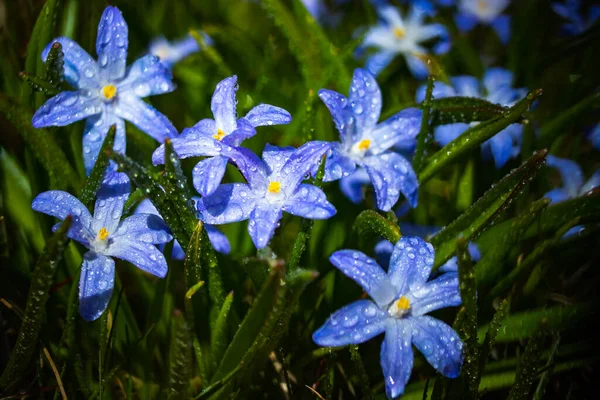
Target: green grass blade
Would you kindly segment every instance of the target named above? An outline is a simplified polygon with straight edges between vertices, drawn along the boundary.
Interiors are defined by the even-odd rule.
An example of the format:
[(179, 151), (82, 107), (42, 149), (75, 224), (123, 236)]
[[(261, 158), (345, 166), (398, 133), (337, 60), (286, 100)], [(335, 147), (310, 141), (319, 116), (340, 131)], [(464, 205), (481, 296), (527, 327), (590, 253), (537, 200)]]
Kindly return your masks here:
[(542, 347), (544, 342), (545, 336), (543, 332), (545, 328), (541, 328), (530, 338), (524, 353), (520, 358), (518, 364), (514, 383), (509, 393), (507, 400), (522, 400), (529, 399), (532, 388), (537, 375), (539, 363), (541, 356)]
[(420, 130), (418, 134), (416, 148), (412, 163), (413, 168), (417, 174), (421, 170), (425, 153), (425, 148), (427, 140), (431, 133), (431, 124), (430, 117), (432, 106), (433, 93), (435, 77), (431, 75), (428, 78), (425, 95), (425, 98), (421, 106), (423, 110)]
[(190, 397), (188, 391), (190, 384), (192, 365), (192, 344), (191, 340), (190, 329), (181, 311), (175, 310), (173, 314), (171, 332), (169, 357), (170, 359), (169, 366), (169, 384), (168, 399), (182, 399)]

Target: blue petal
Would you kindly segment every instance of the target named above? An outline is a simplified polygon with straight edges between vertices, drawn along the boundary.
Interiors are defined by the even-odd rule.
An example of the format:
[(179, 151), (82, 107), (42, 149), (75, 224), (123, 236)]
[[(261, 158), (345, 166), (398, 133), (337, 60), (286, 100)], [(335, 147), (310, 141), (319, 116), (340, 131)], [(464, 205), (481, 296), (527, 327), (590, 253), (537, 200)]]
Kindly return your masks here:
[(470, 31), (477, 25), (478, 21), (476, 17), (470, 14), (460, 12), (455, 15), (455, 23), (460, 31), (464, 33)]
[(216, 122), (212, 119), (203, 119), (198, 122), (190, 128), (185, 128), (182, 133), (180, 137), (187, 139), (197, 139), (201, 137), (208, 137), (213, 138), (214, 135), (217, 134), (218, 130), (216, 126)]
[(218, 156), (207, 158), (197, 163), (192, 172), (194, 188), (203, 196), (209, 196), (215, 191), (222, 180), (225, 173), (228, 160), (228, 157)]
[(284, 205), (283, 210), (288, 213), (305, 218), (312, 219), (327, 219), (336, 214), (336, 209), (328, 200), (322, 189), (310, 184), (300, 184), (296, 192), (291, 197), (287, 199)]
[(598, 170), (591, 176), (587, 182), (580, 187), (579, 194), (583, 195), (592, 190), (600, 186), (600, 170)]
[(349, 105), (355, 119), (356, 129), (359, 134), (370, 130), (376, 125), (380, 115), (382, 103), (381, 92), (377, 83), (373, 75), (366, 71), (361, 69), (355, 69), (350, 89), (349, 99)]
[(158, 57), (151, 55), (147, 55), (138, 59), (128, 68), (125, 79), (118, 84), (118, 93), (123, 93), (129, 91), (133, 91), (136, 97), (142, 98), (152, 95), (157, 95), (170, 92), (174, 90), (175, 86), (172, 80), (172, 76), (170, 71), (164, 63), (162, 63)]
[(279, 222), (282, 217), (282, 209), (267, 203), (263, 203), (257, 205), (250, 215), (248, 227), (248, 231), (257, 249), (265, 248), (274, 234), (275, 229), (279, 226)]
[(331, 148), (331, 144), (323, 141), (312, 141), (306, 143), (291, 154), (281, 169), (280, 176), (284, 192), (289, 194), (293, 193), (308, 173), (309, 174), (314, 168), (314, 166), (319, 164), (321, 159)]
[(569, 198), (577, 197), (580, 189), (582, 187), (584, 179), (581, 169), (574, 161), (557, 157), (552, 155), (549, 155), (546, 160), (546, 165), (549, 167), (555, 168), (559, 171), (565, 192), (568, 194)]
[(368, 174), (365, 169), (359, 167), (356, 171), (347, 177), (340, 179), (340, 188), (343, 194), (353, 203), (358, 204), (363, 200), (364, 193), (363, 192), (363, 187), (371, 182)]
[(237, 76), (234, 75), (223, 80), (217, 84), (216, 88), (211, 101), (211, 109), (215, 119), (217, 128), (222, 130), (226, 134), (232, 133), (236, 128), (237, 113), (236, 110), (236, 92), (238, 88), (237, 81)]
[(414, 291), (421, 287), (427, 282), (433, 266), (434, 258), (434, 250), (431, 244), (418, 237), (410, 237), (402, 236), (395, 246), (391, 258), (388, 273), (392, 283), (398, 289), (398, 294), (403, 295), (409, 290)]
[(256, 204), (251, 188), (246, 184), (237, 183), (233, 184), (221, 184), (211, 196), (205, 197), (196, 202), (197, 210), (199, 214), (199, 219), (208, 224), (217, 225), (241, 221), (249, 218)]
[(50, 126), (65, 126), (88, 117), (101, 113), (103, 109), (102, 101), (96, 96), (90, 95), (88, 89), (74, 92), (65, 91), (60, 93), (46, 101), (35, 113), (32, 120), (32, 125), (36, 128), (40, 128)]
[(388, 66), (393, 60), (397, 53), (392, 51), (380, 51), (367, 58), (365, 66), (366, 70), (372, 74), (376, 76)]
[(176, 129), (166, 116), (163, 115), (154, 108), (139, 98), (134, 96), (123, 96), (120, 100), (115, 110), (116, 115), (131, 122), (142, 131), (161, 143), (168, 138), (173, 138), (177, 137), (178, 133)]
[(396, 320), (390, 319), (387, 323), (385, 329), (386, 334), (381, 347), (381, 365), (384, 377), (386, 392), (388, 398), (395, 398), (404, 393), (404, 388), (410, 377), (414, 361), (414, 357), (412, 347), (412, 328), (410, 323), (405, 320)]
[[(90, 173), (98, 157), (102, 145), (111, 125), (116, 125), (116, 132), (113, 150), (120, 153), (124, 153), (126, 148), (126, 141), (125, 124), (123, 120), (109, 113), (106, 112), (88, 119), (85, 124), (82, 142), (84, 164), (87, 174)], [(116, 170), (116, 166), (111, 160), (111, 166), (108, 171)]]
[(397, 294), (396, 290), (384, 270), (371, 258), (359, 251), (353, 250), (341, 250), (331, 254), (329, 261), (347, 276), (352, 279), (362, 287), (380, 307), (386, 306), (393, 301)]
[(217, 228), (211, 225), (205, 224), (204, 226), (206, 230), (209, 239), (214, 249), (218, 252), (224, 254), (229, 254), (231, 249), (229, 241), (226, 235)]
[[(450, 85), (446, 84), (442, 82), (436, 82), (432, 94), (433, 98), (443, 98), (448, 97), (457, 96), (455, 89)], [(426, 89), (426, 85), (421, 85), (418, 89), (416, 95), (416, 101), (420, 103), (425, 100)]]
[(332, 116), (337, 129), (339, 132), (342, 143), (348, 142), (348, 143), (352, 142), (352, 135), (351, 126), (348, 122), (350, 117), (349, 112), (346, 108), (348, 101), (345, 96), (331, 90), (321, 89), (319, 92), (319, 97), (325, 104), (329, 110)]
[(434, 45), (432, 49), (435, 55), (442, 55), (447, 53), (450, 49), (452, 44), (448, 31), (444, 25), (440, 24), (434, 24), (428, 26), (434, 28), (436, 32), (435, 32), (439, 38), (438, 42)]
[[(350, 158), (342, 154), (340, 150), (340, 143), (332, 143), (332, 148), (325, 164), (325, 173), (323, 179), (324, 182), (329, 182), (341, 179), (353, 174), (356, 169), (356, 162)], [(316, 175), (319, 165), (313, 170), (313, 175)]]
[(110, 236), (113, 240), (118, 241), (122, 239), (126, 240), (142, 242), (148, 244), (163, 244), (173, 240), (168, 227), (158, 213), (136, 213), (123, 220), (114, 234)]
[(425, 240), (428, 240), (438, 232), (440, 231), (440, 228), (435, 226), (419, 225), (411, 223), (401, 223), (400, 228), (403, 236), (417, 236)]
[(94, 321), (106, 310), (111, 298), (114, 285), (115, 265), (114, 260), (101, 254), (97, 254), (91, 251), (84, 254), (79, 285), (79, 311), (81, 316), (88, 321)]
[(501, 42), (504, 44), (508, 43), (510, 36), (510, 24), (511, 20), (509, 15), (500, 15), (492, 21), (491, 24), (492, 27), (498, 36)]
[(94, 211), (94, 217), (92, 223), (92, 232), (99, 232), (103, 227), (107, 230), (110, 236), (115, 233), (119, 224), (124, 205), (128, 198), (130, 193), (130, 183), (129, 179), (125, 173), (111, 172), (105, 176), (104, 180), (97, 194)]
[(105, 81), (115, 81), (121, 79), (125, 75), (128, 44), (128, 27), (119, 9), (115, 7), (108, 6), (104, 11), (99, 23), (97, 36), (96, 49), (98, 56), (98, 64), (100, 68), (100, 72)]
[(457, 272), (447, 272), (435, 279), (428, 282), (416, 290), (410, 292), (411, 302), (411, 311), (413, 316), (418, 316), (426, 314), (441, 308), (457, 306), (462, 303), (459, 288), (459, 280)]
[(163, 279), (168, 271), (167, 263), (163, 254), (156, 246), (140, 241), (127, 239), (125, 236), (114, 240), (106, 250), (106, 254), (129, 262), (142, 270)]
[[(188, 34), (182, 39), (170, 43), (162, 36), (159, 37), (153, 40), (149, 47), (149, 52), (154, 55), (160, 57), (160, 61), (168, 67), (170, 67), (188, 56), (201, 50), (200, 47), (196, 39), (192, 36)], [(209, 36), (202, 32), (206, 44), (211, 45), (212, 41)]]
[(73, 221), (68, 233), (69, 237), (82, 243), (86, 244), (96, 236), (91, 230), (92, 217), (87, 208), (79, 200), (69, 193), (61, 191), (54, 190), (41, 193), (32, 201), (32, 209), (39, 212), (64, 220), (67, 216), (72, 215)]
[(45, 63), (52, 46), (55, 42), (59, 42), (62, 46), (64, 65), (64, 75), (66, 82), (76, 88), (86, 88), (88, 89), (99, 88), (99, 71), (96, 61), (77, 43), (71, 39), (64, 37), (60, 37), (55, 39), (45, 47), (42, 53), (42, 58)]
[(240, 145), (244, 140), (254, 136), (256, 133), (255, 127), (251, 125), (251, 123), (244, 118), (237, 120), (237, 126), (235, 130), (229, 134), (228, 134), (222, 139), (222, 143), (227, 145), (236, 147)]
[[(185, 253), (179, 242), (175, 240), (174, 243), (173, 249), (171, 255), (172, 259), (179, 260), (183, 260), (185, 257)], [(209, 239), (210, 241), (210, 236)]]
[(594, 148), (595, 148), (600, 151), (600, 124), (597, 124), (594, 128), (590, 133), (588, 137)]
[[(173, 149), (180, 159), (198, 156), (216, 156), (221, 154), (222, 145), (211, 137), (203, 136), (196, 138), (183, 135), (182, 136), (171, 139)], [(164, 164), (165, 148), (163, 144), (155, 150), (152, 156), (152, 161), (154, 165)]]
[(509, 70), (502, 68), (490, 68), (485, 72), (483, 79), (483, 84), (488, 93), (494, 92), (503, 88), (507, 87), (511, 88), (513, 81), (513, 73)]
[(375, 246), (374, 250), (376, 257), (377, 263), (383, 267), (386, 271), (388, 269), (391, 256), (394, 246), (390, 241), (386, 240), (381, 240)]
[(405, 58), (406, 60), (407, 66), (410, 71), (415, 78), (421, 80), (426, 78), (429, 74), (429, 70), (426, 65), (424, 61), (420, 58), (416, 56), (411, 54), (407, 54)]
[(436, 142), (440, 144), (441, 146), (445, 146), (449, 143), (454, 140), (463, 133), (470, 127), (469, 124), (463, 123), (456, 123), (452, 124), (437, 126), (434, 131), (434, 135)]
[(480, 97), (481, 93), (479, 84), (478, 79), (472, 76), (465, 75), (463, 76), (456, 76), (451, 78), (450, 80), (456, 91), (458, 96), (475, 97)]
[(550, 202), (555, 204), (560, 202), (565, 201), (571, 198), (569, 194), (564, 188), (555, 188), (545, 194), (544, 195), (545, 198), (548, 198), (552, 201)]
[(287, 124), (291, 122), (292, 120), (291, 114), (282, 108), (262, 103), (250, 110), (244, 118), (249, 121), (252, 126), (256, 127), (258, 126)]
[(278, 175), (284, 165), (288, 160), (292, 154), (296, 151), (296, 148), (290, 146), (284, 147), (280, 147), (272, 145), (267, 143), (264, 148), (262, 154), (262, 158), (265, 163), (267, 167), (267, 173), (270, 175)]
[(484, 146), (489, 145), (495, 164), (496, 168), (500, 168), (504, 166), (509, 159), (511, 158), (513, 150), (513, 140), (510, 132), (504, 129), (484, 143)]
[(440, 320), (427, 316), (409, 318), (413, 326), (413, 335), (412, 339), (414, 344), (434, 368), (444, 376), (450, 378), (455, 378), (459, 376), (463, 360), (462, 351), (462, 343), (457, 333), (449, 326)]
[(228, 158), (238, 169), (247, 181), (252, 189), (260, 191), (266, 190), (268, 185), (267, 172), (267, 165), (261, 160), (250, 150), (248, 148), (223, 146), (220, 153)]
[(387, 152), (376, 156), (372, 156), (364, 158), (364, 165), (374, 187), (376, 195), (378, 208), (384, 211), (390, 211), (398, 200), (400, 193), (404, 195), (412, 207), (416, 207), (418, 199), (418, 186), (417, 177), (410, 163), (403, 157), (397, 153)]
[(402, 143), (406, 146), (413, 141), (416, 145), (416, 137), (420, 130), (422, 115), (422, 111), (416, 108), (407, 108), (389, 118), (385, 121), (377, 125), (372, 132), (373, 143), (371, 144), (373, 152), (380, 153), (390, 148), (398, 143)]
[(367, 341), (383, 332), (385, 328), (385, 323), (389, 318), (388, 314), (375, 305), (371, 300), (358, 300), (338, 310), (333, 314), (329, 318), (313, 335), (313, 341), (319, 345), (328, 347), (337, 346), (344, 346), (350, 344), (359, 344)]

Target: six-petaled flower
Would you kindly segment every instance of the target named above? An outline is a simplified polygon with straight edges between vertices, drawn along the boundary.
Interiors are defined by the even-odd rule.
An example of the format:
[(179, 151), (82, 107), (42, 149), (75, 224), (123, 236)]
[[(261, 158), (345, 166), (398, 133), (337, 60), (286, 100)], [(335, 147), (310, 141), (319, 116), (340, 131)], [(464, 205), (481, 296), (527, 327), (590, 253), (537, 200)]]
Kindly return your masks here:
[(130, 181), (124, 173), (110, 172), (106, 177), (98, 193), (93, 216), (79, 200), (69, 193), (54, 190), (41, 193), (33, 200), (32, 209), (64, 220), (69, 214), (74, 219), (68, 233), (68, 237), (79, 242), (90, 250), (84, 254), (79, 286), (79, 308), (82, 318), (91, 321), (97, 319), (105, 310), (112, 296), (115, 274), (115, 262), (112, 257), (128, 261), (144, 271), (162, 278), (167, 274), (167, 264), (163, 255), (154, 245), (166, 243), (172, 239), (164, 222), (160, 217), (150, 214), (135, 214), (121, 221), (123, 208), (130, 192)]
[(419, 349), (430, 364), (444, 376), (454, 378), (459, 375), (462, 364), (462, 342), (457, 333), (445, 323), (426, 314), (438, 309), (461, 304), (458, 272), (447, 272), (429, 281), (434, 259), (434, 251), (432, 245), (417, 237), (402, 237), (395, 246), (387, 273), (372, 259), (359, 251), (343, 250), (335, 252), (329, 259), (336, 268), (355, 281), (368, 293), (372, 300), (358, 300), (336, 311), (313, 335), (313, 340), (320, 346), (340, 346), (362, 343), (380, 334), (386, 333), (381, 348), (381, 365), (388, 397), (394, 398), (402, 394), (411, 373), (414, 358), (412, 344)]
[[(397, 201), (401, 192), (412, 206), (416, 206), (418, 194), (418, 182), (412, 166), (403, 156), (390, 150), (391, 147), (400, 143), (413, 143), (419, 131), (422, 112), (416, 108), (408, 108), (378, 124), (382, 103), (380, 90), (374, 77), (368, 72), (358, 68), (354, 74), (348, 98), (334, 91), (323, 89), (319, 91), (319, 96), (331, 112), (337, 129), (340, 134), (340, 142), (335, 142), (327, 161), (324, 181), (331, 181), (348, 177), (359, 172), (364, 168), (375, 189), (378, 208), (388, 212)], [(350, 200), (360, 201), (360, 197), (354, 196)]]
[[(198, 163), (193, 169), (193, 185), (201, 195), (208, 196), (216, 190), (224, 175), (228, 159), (220, 149), (239, 146), (242, 141), (255, 135), (257, 126), (284, 124), (291, 122), (291, 116), (288, 112), (281, 108), (266, 104), (261, 104), (251, 109), (245, 117), (237, 119), (236, 105), (237, 77), (233, 76), (223, 80), (217, 85), (211, 101), (211, 109), (215, 119), (203, 119), (191, 128), (185, 129), (180, 137), (172, 139), (173, 148), (180, 158), (186, 158), (196, 156), (204, 156), (208, 157)], [(164, 145), (161, 145), (153, 154), (152, 160), (155, 166), (164, 162)]]
[(99, 22), (96, 49), (98, 56), (97, 62), (73, 40), (65, 37), (59, 37), (47, 46), (41, 57), (46, 60), (53, 42), (60, 42), (64, 55), (64, 75), (67, 82), (77, 90), (65, 91), (53, 97), (38, 109), (32, 120), (33, 127), (64, 126), (86, 118), (83, 139), (83, 155), (85, 167), (89, 174), (96, 160), (103, 141), (110, 127), (116, 123), (115, 151), (124, 152), (126, 144), (125, 127), (124, 120), (128, 120), (150, 136), (160, 142), (177, 135), (177, 131), (168, 119), (141, 99), (146, 96), (166, 93), (174, 90), (170, 70), (153, 55), (143, 56), (126, 69), (126, 61), (128, 45), (128, 27), (120, 11), (115, 7), (109, 6), (105, 10)]
[(278, 147), (267, 145), (263, 152), (261, 161), (254, 153), (241, 148), (236, 149), (230, 148), (223, 152), (239, 169), (248, 183), (233, 183), (219, 185), (212, 195), (202, 198), (196, 203), (200, 219), (211, 225), (224, 224), (249, 219), (248, 231), (256, 247), (260, 249), (267, 245), (279, 223), (283, 211), (298, 216), (310, 219), (327, 219), (336, 213), (334, 206), (328, 201), (324, 192), (314, 185), (302, 183), (306, 176), (329, 150), (330, 146), (327, 142), (307, 142), (298, 149), (291, 147)]
[(510, 38), (510, 16), (501, 13), (509, 6), (510, 0), (459, 0), (458, 7), (459, 12), (455, 16), (455, 21), (457, 26), (462, 32), (466, 32), (470, 31), (478, 24), (488, 25), (492, 27), (498, 36), (502, 43), (507, 43)]
[[(151, 41), (149, 48), (149, 53), (158, 57), (163, 64), (170, 68), (175, 64), (190, 55), (199, 51), (200, 51), (200, 47), (196, 39), (190, 34), (183, 38), (175, 41), (169, 42), (164, 36), (160, 36)], [(213, 43), (211, 38), (203, 32), (201, 32), (204, 42), (208, 45), (212, 45)]]
[[(481, 98), (503, 106), (510, 106), (526, 95), (526, 89), (513, 89), (513, 73), (503, 68), (490, 68), (486, 72), (481, 83), (474, 76), (457, 76), (450, 79), (450, 85), (439, 82), (434, 85), (433, 98), (460, 96)], [(497, 168), (501, 168), (509, 159), (517, 156), (520, 152), (523, 128), (522, 124), (512, 124), (482, 144), (482, 149), (486, 157), (490, 152)], [(464, 123), (458, 123), (436, 126), (435, 131), (435, 138), (438, 143), (444, 146), (451, 142), (470, 127), (478, 123), (476, 122), (470, 124)], [(423, 101), (425, 97), (425, 86), (421, 86), (417, 92), (417, 101)]]
[(552, 3), (552, 9), (561, 17), (569, 21), (562, 25), (563, 31), (568, 34), (573, 35), (581, 34), (592, 26), (592, 25), (600, 16), (600, 5), (590, 5), (588, 12), (587, 18), (583, 15), (584, 11), (582, 8), (581, 0), (567, 0), (563, 3), (555, 2)]

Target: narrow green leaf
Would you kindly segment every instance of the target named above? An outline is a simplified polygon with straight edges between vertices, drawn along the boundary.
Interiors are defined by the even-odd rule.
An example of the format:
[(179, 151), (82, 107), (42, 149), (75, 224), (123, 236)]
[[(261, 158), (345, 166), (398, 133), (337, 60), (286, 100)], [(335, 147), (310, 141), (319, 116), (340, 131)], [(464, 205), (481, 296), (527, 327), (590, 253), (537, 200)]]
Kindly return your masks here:
[(370, 400), (374, 398), (374, 396), (370, 386), (369, 378), (362, 360), (359, 350), (358, 346), (354, 345), (350, 345), (349, 347), (350, 356), (355, 368), (358, 379), (359, 385), (363, 399)]
[(431, 133), (431, 126), (430, 117), (432, 106), (433, 93), (435, 77), (431, 74), (428, 78), (425, 95), (425, 99), (421, 105), (422, 110), (423, 110), (420, 130), (417, 139), (416, 148), (412, 163), (413, 168), (417, 174), (421, 170), (425, 153), (425, 148), (428, 137)]
[(401, 233), (398, 225), (393, 223), (373, 210), (365, 210), (358, 215), (353, 225), (353, 230), (360, 238), (369, 237), (381, 236), (385, 239), (395, 244), (401, 238)]
[(537, 376), (543, 343), (546, 336), (543, 332), (545, 328), (541, 327), (529, 340), (526, 348), (524, 354), (520, 357), (514, 384), (509, 393), (508, 400), (524, 400), (530, 398), (530, 394), (534, 381)]
[(68, 163), (67, 158), (61, 147), (56, 143), (48, 130), (44, 129), (36, 129), (30, 124), (33, 116), (30, 110), (24, 107), (20, 106), (16, 99), (0, 94), (0, 112), (16, 129), (31, 149), (36, 157), (49, 174), (52, 188), (64, 189), (71, 188), (79, 190), (79, 179), (73, 167)]
[(170, 350), (169, 384), (168, 399), (182, 399), (188, 397), (188, 391), (190, 383), (192, 366), (192, 347), (190, 329), (181, 311), (174, 309), (172, 321)]
[(140, 188), (136, 188), (135, 190), (129, 197), (124, 205), (123, 216), (126, 216), (130, 214), (133, 210), (133, 208), (137, 206), (144, 197), (144, 193)]
[(227, 328), (228, 324), (228, 318), (233, 300), (233, 292), (230, 292), (225, 299), (212, 330), (211, 339), (211, 358), (215, 363), (219, 360), (221, 360), (225, 352), (228, 342), (228, 332)]
[(113, 148), (116, 131), (116, 125), (112, 125), (109, 130), (107, 135), (104, 140), (97, 159), (82, 189), (79, 197), (83, 204), (90, 208), (96, 196), (96, 194), (101, 185), (110, 162), (107, 150)]
[[(478, 369), (479, 367), (478, 376), (480, 381), (483, 374), (488, 358), (495, 343), (498, 332), (507, 312), (508, 306), (508, 302), (505, 298), (499, 305), (485, 333), (485, 337), (483, 338), (483, 342), (480, 349), (479, 362)], [(483, 328), (479, 330), (478, 336), (482, 337)]]
[(62, 45), (58, 42), (54, 42), (51, 47), (47, 58), (45, 64), (44, 80), (53, 85), (60, 87), (64, 80), (64, 54), (62, 49)]
[(486, 121), (498, 117), (502, 116), (510, 109), (501, 105), (492, 103), (486, 100), (472, 97), (455, 97), (448, 97), (432, 100), (430, 106), (433, 113), (433, 126), (457, 123), (466, 123)]
[(525, 185), (531, 181), (545, 161), (548, 152), (543, 150), (536, 153), (518, 168), (510, 173), (489, 190), (464, 213), (434, 236), (430, 240), (436, 249), (436, 254), (434, 268), (437, 268), (451, 258), (456, 249), (456, 237), (462, 237), (468, 241), (473, 241), (492, 223), (501, 215), (520, 193)]
[(496, 134), (510, 125), (519, 121), (522, 119), (522, 115), (541, 94), (541, 90), (529, 93), (526, 97), (518, 102), (501, 116), (499, 116), (470, 128), (436, 153), (429, 157), (425, 166), (418, 176), (420, 184), (422, 184), (431, 178), (440, 170), (447, 165), (471, 151)]
[(42, 93), (48, 97), (56, 96), (60, 92), (60, 88), (53, 84), (42, 78), (36, 77), (35, 75), (29, 74), (25, 72), (20, 72), (18, 76), (23, 81), (29, 85), (33, 91)]
[(204, 35), (201, 31), (191, 30), (190, 33), (194, 38), (198, 44), (203, 53), (211, 62), (215, 64), (222, 76), (232, 76), (233, 74), (231, 70), (227, 65), (217, 50), (212, 46), (207, 44), (205, 40)]
[(0, 377), (0, 389), (6, 390), (19, 380), (27, 368), (36, 346), (40, 330), (46, 314), (45, 309), (56, 270), (68, 241), (67, 234), (72, 222), (71, 218), (67, 217), (48, 241), (43, 254), (39, 258), (33, 275), (24, 316), (18, 338), (7, 365)]
[(545, 366), (545, 370), (541, 377), (533, 397), (534, 400), (543, 400), (545, 391), (548, 384), (554, 368), (554, 360), (557, 353), (560, 342), (560, 336), (558, 335), (554, 338), (553, 342), (547, 362)]

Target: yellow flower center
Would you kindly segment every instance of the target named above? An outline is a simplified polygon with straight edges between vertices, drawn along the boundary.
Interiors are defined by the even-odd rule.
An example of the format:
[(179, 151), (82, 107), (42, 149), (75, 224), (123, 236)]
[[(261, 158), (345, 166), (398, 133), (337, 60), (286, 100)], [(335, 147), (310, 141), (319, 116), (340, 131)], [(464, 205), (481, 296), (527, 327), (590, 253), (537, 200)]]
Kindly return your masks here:
[(281, 186), (280, 182), (276, 181), (274, 181), (269, 183), (268, 190), (269, 193), (277, 194), (280, 192)]
[(224, 138), (225, 134), (224, 130), (218, 129), (217, 133), (213, 135), (213, 138), (220, 141)]
[(487, 1), (485, 0), (478, 0), (477, 3), (477, 8), (481, 11), (487, 11), (488, 7)]
[(361, 150), (368, 150), (370, 146), (371, 141), (367, 139), (360, 141), (358, 145), (358, 149)]
[(403, 296), (399, 298), (396, 303), (396, 306), (398, 310), (405, 311), (409, 309), (410, 307), (410, 301), (407, 297)]
[(109, 100), (115, 97), (117, 93), (117, 89), (114, 85), (110, 85), (110, 84), (103, 87), (102, 92), (105, 98), (105, 99)]
[(102, 241), (106, 240), (109, 234), (108, 230), (104, 227), (102, 227), (99, 232), (98, 235), (98, 239)]
[(405, 31), (403, 28), (395, 27), (393, 31), (394, 35), (397, 39), (401, 39), (405, 37)]

